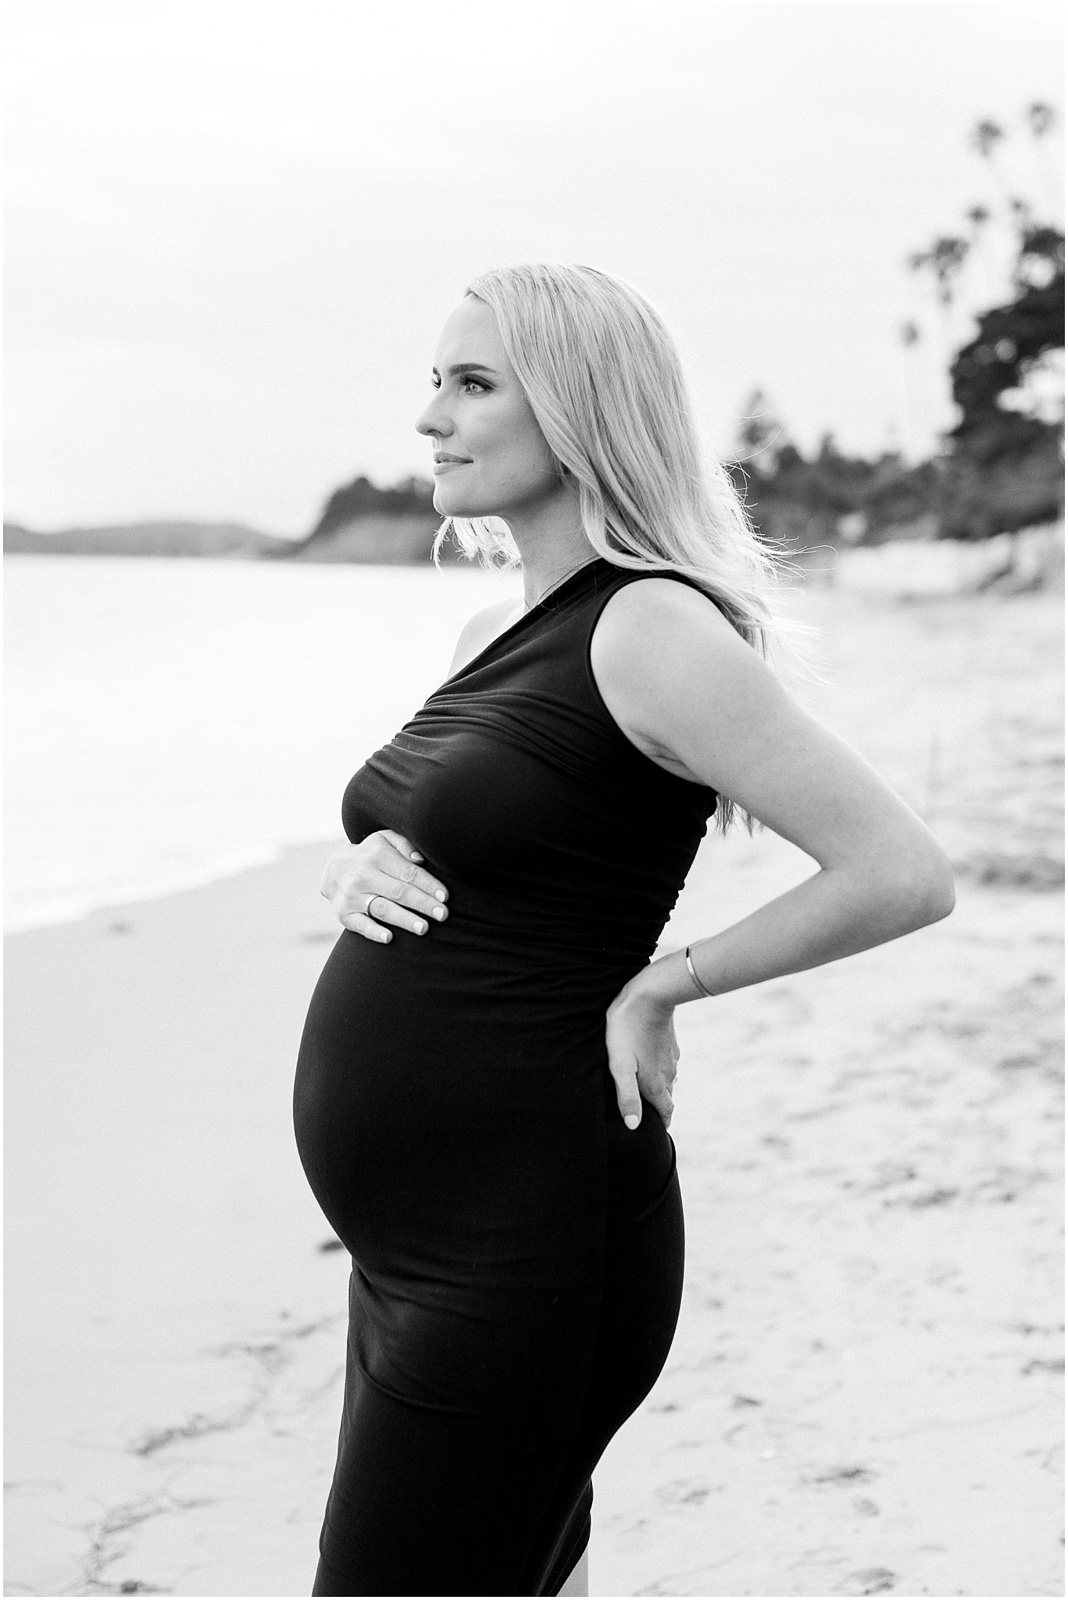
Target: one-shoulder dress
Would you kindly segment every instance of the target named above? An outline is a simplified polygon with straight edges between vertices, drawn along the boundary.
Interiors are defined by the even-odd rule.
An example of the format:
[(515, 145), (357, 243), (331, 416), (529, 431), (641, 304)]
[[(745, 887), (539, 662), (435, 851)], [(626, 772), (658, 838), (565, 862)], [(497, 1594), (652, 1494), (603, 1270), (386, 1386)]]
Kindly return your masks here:
[(609, 714), (592, 673), (589, 641), (605, 603), (625, 584), (642, 579), (599, 558), (580, 569), (447, 681), (349, 783), (343, 802), (344, 831), (353, 843), (384, 827), (404, 833), (449, 891), (449, 918), (420, 937), (398, 930), (389, 944), (342, 931), (309, 1003), (293, 1097), (298, 1150), (316, 1199), (352, 1258), (345, 1392), (337, 1461), (325, 1514), (315, 1595), (556, 1595), (589, 1540), (592, 1470), (612, 1435), (648, 1394), (667, 1357), (682, 1294), (683, 1222), (672, 1140), (651, 1106), (633, 1133), (622, 1122), (607, 1064), (604, 1017), (611, 1000), (650, 959), (716, 804), (715, 791), (672, 775), (638, 751)]

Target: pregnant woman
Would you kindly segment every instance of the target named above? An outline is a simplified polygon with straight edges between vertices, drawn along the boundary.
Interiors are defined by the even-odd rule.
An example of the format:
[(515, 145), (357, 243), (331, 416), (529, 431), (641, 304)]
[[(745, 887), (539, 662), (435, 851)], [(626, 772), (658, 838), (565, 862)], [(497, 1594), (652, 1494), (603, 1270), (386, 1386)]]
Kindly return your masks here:
[[(493, 271), (475, 281), (444, 327), (420, 431), (434, 443), (435, 505), (468, 553), (519, 555), (525, 598), (488, 608), (463, 629), (450, 675), (399, 733), (354, 775), (342, 803), (348, 844), (330, 860), (323, 886), (344, 928), (316, 987), (305, 1026), (294, 1091), (297, 1146), (316, 1198), (353, 1259), (345, 1397), (336, 1469), (325, 1515), (315, 1595), (583, 1595), (594, 1466), (609, 1440), (651, 1388), (667, 1357), (680, 1303), (684, 1231), (669, 1120), (678, 1053), (672, 1019), (676, 1006), (843, 957), (947, 915), (953, 903), (948, 862), (921, 823), (858, 756), (795, 705), (765, 662), (773, 569), (720, 467), (702, 462), (677, 355), (658, 314), (629, 286), (592, 269), (531, 265)], [(738, 811), (767, 824), (815, 858), (817, 873), (741, 922), (682, 951), (650, 960), (710, 817), (724, 828)]]

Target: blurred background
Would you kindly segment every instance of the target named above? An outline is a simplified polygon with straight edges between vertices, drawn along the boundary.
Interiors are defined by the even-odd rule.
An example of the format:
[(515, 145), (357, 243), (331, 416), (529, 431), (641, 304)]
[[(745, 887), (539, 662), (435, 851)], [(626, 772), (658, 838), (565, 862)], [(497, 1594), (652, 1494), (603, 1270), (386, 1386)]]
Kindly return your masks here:
[[(347, 779), (441, 681), (465, 618), (518, 583), (445, 554), (436, 569), (428, 442), (415, 434), (440, 325), (477, 272), (526, 258), (585, 262), (626, 278), (653, 300), (678, 338), (708, 449), (727, 462), (761, 532), (796, 561), (786, 606), (815, 628), (817, 671), (798, 692), (871, 759), (947, 844), (962, 888), (956, 917), (909, 942), (729, 1000), (681, 1029), (696, 1072), (677, 1136), (691, 1220), (689, 1297), (672, 1368), (601, 1469), (593, 1592), (665, 1594), (1058, 1593), (1048, 1386), (1058, 1371), (1055, 1111), (1061, 898), (1064, 279), (1062, 7), (1042, 4), (542, 0), (537, 6), (312, 0), (14, 0), (7, 6), (6, 918), (9, 983), (9, 1593), (305, 1593), (336, 1431), (343, 1277), (290, 1147), (287, 1089), (305, 1004), (336, 927), (316, 892)], [(707, 842), (665, 940), (698, 937), (812, 870), (800, 853), (767, 836)]]

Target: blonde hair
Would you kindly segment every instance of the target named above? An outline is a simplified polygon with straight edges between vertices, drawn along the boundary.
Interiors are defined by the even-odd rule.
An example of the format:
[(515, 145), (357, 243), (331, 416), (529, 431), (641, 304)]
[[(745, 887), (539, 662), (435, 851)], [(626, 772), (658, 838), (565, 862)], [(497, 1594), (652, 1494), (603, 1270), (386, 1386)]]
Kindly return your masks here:
[[(531, 262), (490, 271), (473, 280), (466, 291), (493, 309), (504, 347), (551, 453), (579, 485), (582, 527), (594, 552), (626, 570), (676, 572), (691, 579), (715, 601), (745, 641), (767, 654), (780, 631), (770, 601), (784, 563), (760, 540), (724, 467), (703, 454), (681, 363), (671, 335), (656, 310), (630, 284), (590, 267)], [(455, 518), (443, 521), (435, 543), (435, 556), (451, 528), (461, 551), (490, 565), (516, 565), (520, 555), (503, 518)], [(719, 825), (727, 827), (733, 807), (726, 803), (720, 810)]]

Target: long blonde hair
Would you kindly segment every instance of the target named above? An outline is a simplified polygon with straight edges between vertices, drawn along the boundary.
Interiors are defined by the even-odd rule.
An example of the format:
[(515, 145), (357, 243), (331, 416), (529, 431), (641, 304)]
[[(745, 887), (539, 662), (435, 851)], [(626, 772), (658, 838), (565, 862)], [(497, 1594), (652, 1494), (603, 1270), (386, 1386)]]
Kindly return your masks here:
[[(681, 363), (672, 337), (656, 310), (630, 284), (590, 267), (531, 262), (490, 271), (473, 280), (466, 291), (493, 309), (504, 347), (551, 452), (579, 484), (582, 527), (594, 552), (626, 570), (671, 571), (690, 578), (714, 599), (740, 635), (766, 655), (780, 630), (770, 602), (784, 563), (759, 538), (724, 466), (703, 454)], [(450, 529), (463, 552), (490, 565), (516, 565), (519, 553), (503, 518), (446, 518), (438, 532), (435, 555)], [(719, 825), (727, 826), (733, 806), (721, 807)]]

